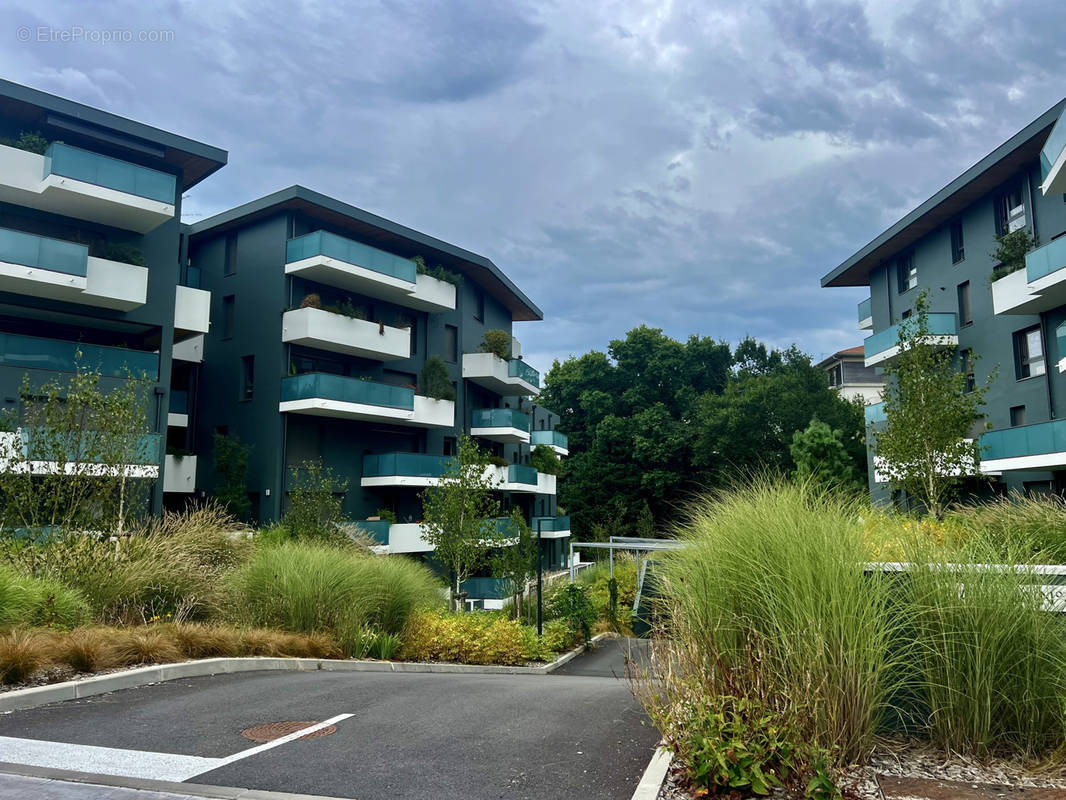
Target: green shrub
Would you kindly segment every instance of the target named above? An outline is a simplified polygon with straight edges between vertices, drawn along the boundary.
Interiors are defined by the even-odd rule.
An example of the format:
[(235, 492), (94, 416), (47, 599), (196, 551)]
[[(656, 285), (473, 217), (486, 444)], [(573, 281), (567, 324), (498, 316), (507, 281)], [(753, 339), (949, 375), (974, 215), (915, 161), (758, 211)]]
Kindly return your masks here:
[(421, 372), (421, 388), (425, 395), (433, 399), (451, 401), (456, 400), (456, 392), (444, 362), (439, 356), (430, 356), (426, 360)]
[(42, 627), (69, 629), (86, 622), (91, 617), (88, 603), (80, 593), (65, 586), (53, 579), (21, 576), (9, 567), (0, 567), (0, 628), (15, 626)]
[(564, 621), (575, 636), (580, 636), (585, 643), (591, 642), (592, 635), (591, 626), (597, 621), (597, 614), (584, 587), (576, 584), (567, 584), (553, 594), (551, 598), (552, 612), (553, 616)]
[(281, 522), (293, 538), (309, 540), (341, 540), (347, 537), (339, 527), (344, 519), (342, 508), (343, 496), (349, 486), (347, 480), (335, 478), (330, 468), (318, 460), (303, 462), (298, 468), (290, 469), (289, 505)]
[[(615, 618), (616, 627), (624, 629), (631, 624), (632, 608), (636, 596), (637, 580), (636, 560), (633, 556), (625, 554), (615, 554), (614, 571), (617, 596)], [(584, 587), (599, 619), (611, 622), (610, 563), (604, 560), (580, 572), (577, 577), (578, 583)]]
[(530, 456), (530, 465), (534, 467), (539, 472), (551, 475), (561, 475), (563, 470), (563, 465), (561, 460), (555, 452), (550, 447), (543, 445), (538, 445), (533, 450)]
[(385, 508), (379, 508), (375, 514), (382, 520), (390, 523), (391, 524), (397, 524), (397, 519), (396, 514), (391, 509)]
[(17, 138), (9, 138), (5, 137), (0, 140), (0, 144), (30, 152), (40, 155), (44, 155), (50, 143), (49, 140), (36, 131), (21, 131)]
[(517, 622), (494, 613), (479, 612), (467, 613), (420, 612), (412, 615), (402, 635), (400, 656), (406, 660), (423, 661), (439, 661), (475, 664), (521, 665), (533, 660), (539, 660), (543, 654), (543, 649), (534, 632)]
[(260, 548), (246, 565), (237, 570), (229, 580), (238, 620), (248, 624), (305, 633), (322, 632), (335, 636), (346, 650), (355, 649), (365, 627), (391, 634), (400, 632), (412, 611), (442, 603), (438, 581), (427, 568), (401, 557), (375, 557), (322, 545), (290, 542), (270, 548)]
[(511, 351), (512, 337), (508, 331), (497, 329), (491, 329), (484, 331), (481, 347), (482, 352), (491, 353), (501, 359), (506, 360), (510, 358)]
[(413, 260), (415, 261), (417, 273), (426, 275), (452, 284), (458, 287), (462, 285), (463, 281), (463, 275), (446, 269), (438, 264), (431, 267), (427, 266), (422, 256), (416, 256)]

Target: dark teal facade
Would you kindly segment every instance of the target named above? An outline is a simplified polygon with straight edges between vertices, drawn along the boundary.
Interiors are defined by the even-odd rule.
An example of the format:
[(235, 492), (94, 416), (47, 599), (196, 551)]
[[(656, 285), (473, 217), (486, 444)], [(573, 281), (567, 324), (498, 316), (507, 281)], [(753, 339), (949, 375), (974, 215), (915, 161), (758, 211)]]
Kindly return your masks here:
[[(1066, 455), (1041, 454), (1024, 440), (1043, 439), (1049, 424), (1066, 415), (1066, 376), (1058, 366), (1066, 351), (1056, 332), (1066, 319), (1066, 306), (1054, 299), (1057, 289), (1026, 305), (1010, 298), (1028, 292), (1024, 276), (1017, 274), (1000, 279), (992, 274), (1000, 266), (992, 254), (997, 249), (996, 235), (1024, 227), (1035, 237), (1037, 251), (1030, 254), (1030, 261), (1066, 232), (1066, 195), (1041, 191), (1048, 167), (1042, 165), (1041, 153), (1066, 104), (1063, 100), (821, 279), (823, 287), (869, 286), (870, 297), (859, 309), (859, 318), (872, 319), (872, 336), (866, 340), (867, 363), (896, 343), (893, 327), (910, 313), (920, 292), (928, 292), (931, 323), (939, 327), (936, 332), (953, 339), (960, 370), (971, 353), (978, 357), (972, 371), (978, 385), (997, 375), (986, 395), (985, 420), (997, 433), (986, 435), (984, 423), (974, 427), (973, 435), (982, 438), (984, 479), (972, 482), (975, 492), (1063, 492), (1066, 475)], [(892, 499), (888, 484), (876, 482), (871, 454), (870, 488), (873, 498), (884, 503)], [(998, 444), (1005, 428), (1027, 428), (1028, 437), (1011, 437), (1018, 445), (1006, 449)], [(872, 443), (881, 417), (879, 409), (868, 409)], [(1054, 268), (1066, 267), (1064, 258)]]

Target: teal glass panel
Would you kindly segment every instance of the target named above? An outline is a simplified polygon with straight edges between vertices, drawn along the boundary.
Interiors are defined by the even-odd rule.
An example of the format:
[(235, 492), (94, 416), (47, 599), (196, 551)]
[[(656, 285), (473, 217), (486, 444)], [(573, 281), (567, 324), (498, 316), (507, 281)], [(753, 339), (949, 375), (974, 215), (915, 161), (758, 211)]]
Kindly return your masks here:
[(872, 317), (872, 302), (871, 298), (867, 298), (858, 304), (858, 316), (857, 314), (858, 322)]
[(508, 361), (508, 376), (519, 378), (534, 386), (539, 388), (539, 375), (538, 371), (527, 364), (523, 361), (516, 359)]
[(466, 579), (461, 585), (462, 589), (466, 591), (468, 599), (503, 599), (511, 596), (511, 582), (504, 578), (480, 577)]
[[(0, 365), (64, 372), (75, 372), (79, 363), (83, 369), (97, 370), (105, 377), (127, 377), (127, 370), (135, 376), (144, 375), (153, 381), (158, 379), (158, 354), (115, 347), (95, 345), (11, 334), (0, 334)], [(81, 357), (79, 362), (77, 355), (80, 351)]]
[(1066, 237), (1061, 237), (1027, 254), (1025, 258), (1027, 283), (1031, 283), (1061, 269), (1066, 266)]
[(1046, 179), (1051, 170), (1066, 144), (1066, 127), (1061, 114), (1041, 151), (1041, 169), (1042, 181)]
[(886, 421), (883, 402), (874, 404), (865, 406), (865, 424), (868, 426), (884, 422)]
[(512, 409), (480, 409), (472, 411), (472, 418), (471, 427), (482, 428), (513, 428), (523, 431), (529, 432), (530, 423), (528, 415)]
[(531, 527), (535, 534), (538, 529), (543, 533), (570, 531), (570, 516), (555, 516), (553, 517), (533, 517)]
[(327, 373), (312, 372), (283, 378), (281, 396), (282, 401), (302, 400), (315, 398), (412, 410), (414, 405), (414, 391), (409, 388), (393, 386), (381, 383)]
[(412, 283), (417, 281), (417, 268), (414, 261), (393, 254), (326, 231), (317, 231), (289, 240), (287, 244), (287, 262), (291, 263), (315, 256), (323, 256), (337, 259), (344, 262)]
[(419, 477), (440, 477), (444, 475), (452, 458), (447, 456), (403, 453), (387, 453), (383, 454), (368, 454), (363, 457), (363, 477), (383, 477), (394, 476)]
[(1066, 419), (991, 431), (983, 434), (980, 439), (982, 459), (1001, 459), (1066, 452)]
[(386, 546), (389, 542), (389, 534), (390, 522), (383, 520), (374, 521), (368, 520), (361, 520), (353, 523), (354, 526), (378, 543)]
[(521, 483), (525, 484), (536, 485), (538, 481), (538, 472), (534, 467), (526, 465), (514, 464), (508, 465), (508, 483)]
[[(45, 461), (85, 461), (92, 463), (100, 460), (89, 455), (111, 449), (95, 441), (96, 433), (92, 431), (83, 431), (73, 436), (67, 436), (56, 434), (42, 434), (37, 428), (21, 428), (20, 435), (23, 456), (30, 460)], [(128, 464), (135, 465), (158, 465), (160, 461), (160, 449), (162, 438), (160, 434), (146, 434), (133, 443), (130, 449)]]
[(71, 242), (8, 229), (0, 229), (0, 261), (82, 277), (86, 277), (87, 271), (88, 250), (87, 246)]
[(543, 445), (554, 446), (569, 450), (567, 436), (559, 431), (534, 431), (531, 435), (531, 446)]
[[(868, 337), (864, 341), (864, 354), (867, 359), (898, 345), (900, 322)], [(956, 317), (955, 313), (947, 313), (937, 312), (928, 314), (928, 331), (930, 335), (957, 335)]]
[(45, 175), (53, 174), (165, 203), (174, 204), (176, 200), (176, 178), (170, 174), (71, 146), (60, 142), (53, 142), (48, 148), (45, 155)]

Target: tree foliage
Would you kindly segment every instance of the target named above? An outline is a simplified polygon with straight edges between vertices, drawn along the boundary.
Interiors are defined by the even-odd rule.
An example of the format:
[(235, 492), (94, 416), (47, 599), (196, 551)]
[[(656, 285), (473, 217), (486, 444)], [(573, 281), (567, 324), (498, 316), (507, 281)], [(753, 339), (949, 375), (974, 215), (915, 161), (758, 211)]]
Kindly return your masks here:
[(157, 473), (161, 454), (158, 438), (150, 436), (147, 418), (150, 380), (129, 374), (105, 388), (100, 371), (81, 363), (80, 351), (75, 372), (65, 379), (56, 377), (34, 385), (26, 375), (20, 388), (21, 419), (12, 416), (5, 420), (6, 432), (0, 442), (0, 496), (4, 526), (58, 531), (85, 530), (122, 534), (130, 517), (145, 511), (144, 502)]
[(470, 437), (464, 436), (459, 439), (457, 455), (449, 461), (438, 485), (423, 490), (423, 537), (433, 547), (435, 557), (450, 571), (454, 603), (459, 600), (461, 584), (487, 559), (490, 550), (501, 538), (494, 519), (500, 514), (499, 502), (493, 492), (500, 485), (490, 469), (486, 455)]
[(940, 516), (954, 487), (968, 476), (977, 474), (981, 450), (972, 431), (980, 418), (980, 411), (987, 386), (968, 386), (967, 374), (956, 367), (956, 355), (952, 349), (937, 345), (928, 332), (928, 296), (923, 292), (916, 301), (914, 315), (900, 324), (897, 343), (899, 352), (894, 361), (886, 367), (885, 424), (876, 432), (874, 448), (878, 470), (888, 478), (891, 484), (923, 502), (930, 513)]
[(676, 508), (694, 492), (726, 484), (736, 476), (767, 467), (790, 473), (795, 467), (790, 450), (794, 432), (804, 430), (815, 416), (840, 432), (844, 449), (858, 475), (866, 472), (862, 409), (843, 400), (828, 385), (825, 373), (794, 347), (781, 352), (749, 338), (732, 351), (728, 344), (696, 335), (681, 343), (658, 330), (642, 326), (611, 342), (607, 353), (594, 351), (552, 364), (539, 400), (560, 416), (559, 429), (568, 435), (570, 455), (565, 459), (559, 501), (569, 509), (574, 529), (581, 535), (632, 533), (645, 506), (657, 523), (675, 516)]
[(331, 469), (319, 459), (301, 463), (298, 467), (290, 469), (289, 505), (281, 521), (291, 536), (299, 539), (328, 540), (346, 537), (339, 527), (345, 521), (342, 509), (343, 497), (348, 487), (348, 480), (335, 478)]
[(516, 508), (512, 510), (510, 521), (513, 528), (518, 534), (516, 542), (500, 548), (494, 552), (491, 562), (492, 575), (507, 579), (512, 587), (514, 616), (518, 620), (521, 610), (521, 596), (527, 583), (535, 576), (537, 571), (538, 541), (536, 534), (525, 521), (521, 511)]
[(822, 484), (838, 488), (853, 489), (864, 489), (864, 484), (859, 481), (857, 472), (844, 444), (842, 432), (813, 417), (806, 430), (794, 432), (790, 452), (795, 465), (795, 477), (800, 481), (812, 480)]
[(222, 476), (222, 482), (213, 490), (213, 497), (232, 515), (245, 521), (250, 513), (251, 505), (247, 490), (247, 472), (250, 447), (242, 443), (237, 437), (219, 433), (215, 433), (213, 441), (214, 447), (214, 469)]
[(438, 356), (429, 356), (423, 366), (421, 373), (422, 390), (426, 396), (434, 399), (455, 401), (456, 397), (455, 388), (449, 376), (444, 361)]

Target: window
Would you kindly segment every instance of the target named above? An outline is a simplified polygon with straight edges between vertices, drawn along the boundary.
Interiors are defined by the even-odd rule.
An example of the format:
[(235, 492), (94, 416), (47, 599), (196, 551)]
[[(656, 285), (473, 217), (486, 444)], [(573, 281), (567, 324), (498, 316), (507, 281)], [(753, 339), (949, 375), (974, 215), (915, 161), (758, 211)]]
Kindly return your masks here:
[(232, 338), (234, 332), (235, 310), (235, 295), (228, 295), (223, 298), (223, 325), (222, 338), (227, 339)]
[(905, 309), (901, 314), (901, 319), (905, 320), (910, 318), (912, 313), (912, 309)]
[(444, 340), (443, 344), (444, 352), (444, 360), (450, 363), (456, 363), (458, 360), (458, 330), (456, 326), (448, 325), (444, 325)]
[(843, 381), (842, 372), (842, 364), (838, 363), (828, 370), (829, 387), (836, 387), (842, 385)]
[(994, 210), (996, 230), (996, 235), (1001, 236), (1025, 225), (1025, 217), (1021, 183), (1019, 183), (996, 196), (994, 200)]
[(241, 363), (241, 383), (240, 400), (248, 400), (252, 399), (254, 391), (254, 355), (242, 356)]
[(1025, 426), (1026, 422), (1026, 406), (1024, 405), (1010, 407), (1010, 423), (1011, 427)]
[(453, 456), (457, 455), (457, 445), (455, 437), (444, 437), (443, 442), (443, 456)]
[(901, 294), (917, 286), (918, 278), (917, 268), (913, 252), (899, 258), (896, 263), (898, 286), (898, 290)]
[(965, 391), (969, 393), (975, 390), (975, 379), (974, 362), (972, 356), (972, 351), (968, 349), (960, 350), (961, 370), (965, 376)]
[(484, 321), (485, 313), (485, 296), (483, 291), (479, 289), (475, 289), (475, 303), (474, 318), (479, 321)]
[(226, 235), (225, 244), (224, 276), (228, 276), (236, 274), (237, 257), (237, 233), (231, 233)]
[(952, 263), (956, 264), (964, 260), (965, 255), (962, 224), (961, 220), (957, 220), (950, 225), (950, 234)]
[(1016, 369), (1016, 376), (1018, 380), (1044, 375), (1046, 370), (1040, 327), (1034, 326), (1014, 333), (1014, 345)]
[(957, 290), (959, 324), (965, 326), (973, 323), (970, 301), (970, 283), (967, 281), (958, 285)]

